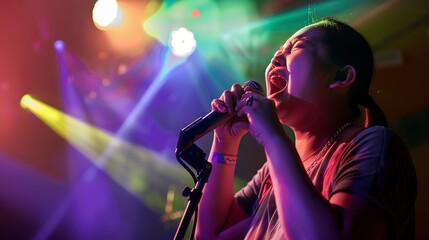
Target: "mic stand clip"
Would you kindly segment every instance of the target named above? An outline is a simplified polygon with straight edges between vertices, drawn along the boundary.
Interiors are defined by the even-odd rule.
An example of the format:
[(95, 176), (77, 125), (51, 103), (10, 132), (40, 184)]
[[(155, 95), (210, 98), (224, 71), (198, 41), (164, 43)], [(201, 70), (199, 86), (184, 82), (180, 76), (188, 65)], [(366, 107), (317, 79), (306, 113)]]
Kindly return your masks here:
[(178, 160), (182, 159), (184, 160), (197, 171), (197, 180), (194, 189), (187, 187), (182, 191), (182, 196), (188, 197), (188, 202), (185, 210), (174, 238), (175, 240), (179, 239), (183, 239), (187, 230), (190, 221), (195, 211), (195, 220), (197, 219), (198, 207), (199, 202), (202, 196), (204, 187), (208, 180), (212, 169), (212, 164), (205, 159), (205, 153), (198, 147), (194, 144), (193, 144), (184, 151), (179, 152), (176, 149), (176, 153), (178, 157)]

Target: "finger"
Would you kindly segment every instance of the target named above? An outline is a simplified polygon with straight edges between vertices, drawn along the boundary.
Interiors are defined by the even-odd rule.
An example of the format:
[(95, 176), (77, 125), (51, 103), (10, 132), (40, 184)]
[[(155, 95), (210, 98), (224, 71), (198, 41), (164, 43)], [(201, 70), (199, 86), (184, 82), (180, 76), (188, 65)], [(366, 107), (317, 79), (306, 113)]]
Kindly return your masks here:
[(246, 98), (246, 105), (248, 106), (252, 106), (253, 105), (254, 97), (252, 94), (249, 98)]
[(237, 113), (237, 116), (242, 117), (244, 117), (248, 111), (248, 110), (245, 109), (251, 108), (254, 103), (255, 100), (257, 95), (250, 91), (249, 91), (244, 94), (243, 94), (241, 99), (239, 103), (237, 105), (235, 109)]
[(235, 107), (236, 103), (235, 97), (232, 91), (226, 90), (223, 94), (225, 106), (227, 107), (227, 112), (230, 113), (234, 112)]
[(244, 91), (241, 85), (237, 84), (233, 84), (231, 88), (232, 93), (233, 92), (235, 100), (235, 104), (237, 104), (241, 98), (244, 93)]
[(238, 103), (242, 106), (241, 107), (248, 105), (252, 105), (250, 104), (249, 103), (254, 101), (257, 97), (257, 93), (256, 95), (253, 91), (248, 91), (244, 93), (241, 97), (240, 103)]
[(211, 104), (212, 110), (216, 110), (222, 112), (222, 113), (226, 113), (228, 110), (226, 105), (222, 100), (218, 99), (213, 99), (215, 100), (212, 100)]
[(249, 127), (249, 122), (246, 117), (240, 117), (235, 123), (235, 127), (239, 129), (248, 129)]

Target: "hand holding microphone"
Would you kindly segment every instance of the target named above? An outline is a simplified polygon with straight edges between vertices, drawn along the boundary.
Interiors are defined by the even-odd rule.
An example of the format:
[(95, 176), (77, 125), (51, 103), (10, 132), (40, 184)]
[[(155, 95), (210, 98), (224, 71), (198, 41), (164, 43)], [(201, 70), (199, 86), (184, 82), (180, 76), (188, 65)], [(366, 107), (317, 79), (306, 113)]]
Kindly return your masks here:
[[(178, 141), (176, 147), (176, 151), (182, 151), (186, 149), (193, 144), (193, 143), (200, 138), (231, 119), (237, 115), (233, 109), (229, 109), (228, 111), (224, 112), (213, 110), (204, 116), (198, 118), (188, 125), (181, 130)], [(242, 87), (245, 91), (252, 90), (262, 94), (263, 90), (262, 86), (256, 81), (249, 80), (244, 83)], [(234, 100), (232, 96), (227, 96), (224, 100), (229, 102), (228, 105), (235, 106), (233, 103)], [(247, 104), (252, 104), (252, 99), (250, 98), (245, 100)], [(235, 97), (238, 98), (238, 96)]]

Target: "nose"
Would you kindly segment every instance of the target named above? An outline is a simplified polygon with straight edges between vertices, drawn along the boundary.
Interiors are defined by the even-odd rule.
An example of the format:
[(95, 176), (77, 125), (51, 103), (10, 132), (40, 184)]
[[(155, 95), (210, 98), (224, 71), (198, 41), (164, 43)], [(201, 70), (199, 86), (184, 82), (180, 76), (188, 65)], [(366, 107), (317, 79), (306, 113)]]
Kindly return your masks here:
[(271, 60), (271, 65), (275, 67), (284, 66), (286, 65), (284, 56), (280, 55), (278, 55), (274, 56)]

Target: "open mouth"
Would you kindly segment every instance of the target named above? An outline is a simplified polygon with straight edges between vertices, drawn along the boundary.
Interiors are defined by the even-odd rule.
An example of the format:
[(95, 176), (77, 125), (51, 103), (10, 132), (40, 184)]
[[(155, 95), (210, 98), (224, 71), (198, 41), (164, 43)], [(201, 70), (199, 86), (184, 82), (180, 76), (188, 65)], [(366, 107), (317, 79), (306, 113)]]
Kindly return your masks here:
[(283, 77), (277, 74), (275, 74), (270, 77), (270, 95), (274, 94), (282, 90), (286, 87), (287, 83), (287, 80)]

